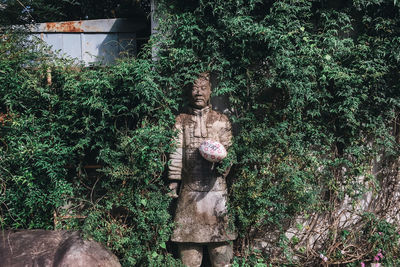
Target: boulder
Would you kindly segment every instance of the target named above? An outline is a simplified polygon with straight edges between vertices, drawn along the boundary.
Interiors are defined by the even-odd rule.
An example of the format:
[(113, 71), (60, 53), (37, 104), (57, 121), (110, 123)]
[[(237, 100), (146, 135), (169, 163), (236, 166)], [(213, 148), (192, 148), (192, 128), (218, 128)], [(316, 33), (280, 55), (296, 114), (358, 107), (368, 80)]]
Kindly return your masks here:
[(92, 267), (121, 267), (117, 257), (100, 244), (94, 241), (83, 239), (79, 231), (59, 231), (37, 230), (4, 230), (0, 232), (0, 266), (5, 267)]

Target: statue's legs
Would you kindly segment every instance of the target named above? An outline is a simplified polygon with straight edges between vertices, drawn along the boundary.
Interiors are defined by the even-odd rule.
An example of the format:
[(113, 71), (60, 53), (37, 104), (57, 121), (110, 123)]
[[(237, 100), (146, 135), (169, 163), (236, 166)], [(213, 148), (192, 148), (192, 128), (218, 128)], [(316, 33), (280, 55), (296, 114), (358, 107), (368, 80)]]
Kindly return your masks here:
[(202, 244), (190, 243), (178, 243), (178, 249), (180, 257), (181, 260), (184, 265), (188, 267), (200, 267), (202, 261), (203, 253), (203, 249)]
[[(217, 243), (206, 243), (210, 257), (210, 260), (212, 264), (212, 267), (228, 267), (232, 266), (233, 252), (232, 245), (227, 242), (221, 242)], [(178, 249), (180, 258), (183, 264), (188, 267), (200, 267), (202, 262), (203, 254), (203, 243), (178, 243)]]
[(233, 250), (232, 245), (227, 242), (224, 242), (220, 243), (209, 243), (208, 245), (208, 249), (210, 257), (210, 261), (211, 261), (213, 267), (228, 267), (232, 266), (233, 252)]

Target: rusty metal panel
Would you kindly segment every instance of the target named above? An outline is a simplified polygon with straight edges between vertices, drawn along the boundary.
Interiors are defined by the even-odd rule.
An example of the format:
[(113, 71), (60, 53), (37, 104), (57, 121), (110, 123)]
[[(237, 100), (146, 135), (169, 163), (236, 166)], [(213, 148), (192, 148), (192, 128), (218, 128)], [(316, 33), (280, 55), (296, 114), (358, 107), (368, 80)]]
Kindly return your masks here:
[(45, 37), (44, 38), (47, 42), (52, 44), (53, 45), (55, 49), (59, 49), (62, 50), (63, 48), (63, 36), (60, 34), (55, 34), (47, 35), (49, 34), (44, 34)]
[(136, 32), (142, 29), (146, 26), (145, 21), (140, 22), (127, 19), (123, 19), (120, 18), (116, 19), (108, 19), (86, 20), (75, 21), (53, 22), (41, 23), (33, 25), (29, 28), (31, 32), (64, 32), (69, 33), (74, 32), (97, 33), (108, 33), (112, 32), (116, 33), (125, 32)]
[(86, 62), (96, 62), (100, 61), (102, 62), (109, 63), (113, 61), (117, 57), (119, 52), (118, 47), (116, 34), (84, 34), (83, 46), (82, 49), (84, 53), (83, 56), (83, 60)]
[[(71, 57), (74, 58), (82, 59), (81, 46), (81, 35), (80, 33), (76, 33), (66, 34), (59, 33), (59, 35), (61, 35), (63, 39), (62, 46), (60, 49), (62, 49), (62, 52)], [(55, 35), (57, 34), (47, 34), (48, 36)], [(58, 48), (54, 46), (55, 50), (56, 49)], [(49, 40), (47, 42), (50, 44)]]
[(126, 19), (105, 19), (103, 20), (95, 20), (45, 23), (37, 24), (30, 28), (32, 33), (40, 38), (52, 47), (54, 51), (60, 50), (62, 54), (81, 60), (87, 65), (95, 63), (110, 64), (123, 53), (127, 53), (131, 55), (136, 54), (136, 36), (135, 31), (145, 26)]

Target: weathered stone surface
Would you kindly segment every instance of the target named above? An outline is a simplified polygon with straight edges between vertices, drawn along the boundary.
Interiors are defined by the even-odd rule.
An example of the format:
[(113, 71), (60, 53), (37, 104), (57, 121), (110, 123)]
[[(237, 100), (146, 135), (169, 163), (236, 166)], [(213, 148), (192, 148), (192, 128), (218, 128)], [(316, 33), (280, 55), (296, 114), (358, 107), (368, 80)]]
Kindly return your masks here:
[(119, 267), (121, 266), (116, 256), (100, 244), (94, 241), (83, 239), (79, 232), (63, 231), (31, 230), (20, 230), (18, 231), (6, 230), (0, 232), (0, 266), (5, 267), (45, 267), (49, 266), (54, 267)]

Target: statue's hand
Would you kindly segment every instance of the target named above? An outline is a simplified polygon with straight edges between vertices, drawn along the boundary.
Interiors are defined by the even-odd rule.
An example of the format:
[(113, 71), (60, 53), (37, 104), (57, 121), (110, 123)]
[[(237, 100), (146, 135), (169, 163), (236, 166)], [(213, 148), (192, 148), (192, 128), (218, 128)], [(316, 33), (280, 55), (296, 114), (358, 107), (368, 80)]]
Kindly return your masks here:
[(177, 193), (178, 187), (178, 182), (171, 182), (169, 185), (170, 192), (168, 194), (169, 197), (173, 198), (177, 198), (179, 197)]

